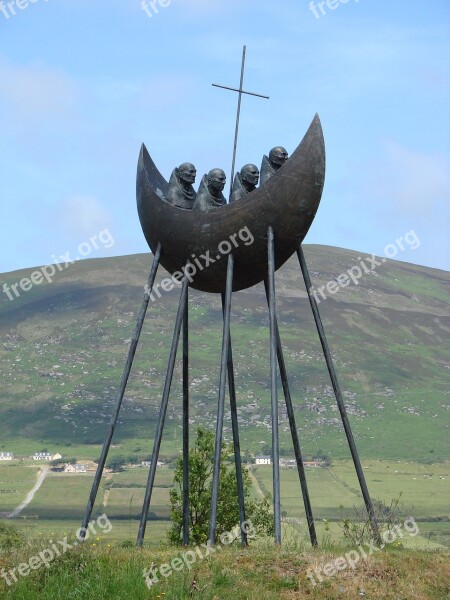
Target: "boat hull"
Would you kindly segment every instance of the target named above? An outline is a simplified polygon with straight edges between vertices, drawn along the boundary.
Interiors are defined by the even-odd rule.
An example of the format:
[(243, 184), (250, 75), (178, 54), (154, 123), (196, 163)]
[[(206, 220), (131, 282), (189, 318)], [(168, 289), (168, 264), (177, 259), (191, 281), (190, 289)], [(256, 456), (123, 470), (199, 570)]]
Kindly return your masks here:
[(305, 237), (315, 216), (321, 199), (325, 176), (325, 146), (320, 120), (316, 114), (302, 141), (289, 160), (261, 187), (237, 201), (207, 212), (183, 209), (170, 204), (163, 199), (168, 185), (154, 164), (145, 146), (141, 148), (137, 172), (137, 209), (144, 234), (152, 253), (161, 243), (161, 263), (166, 270), (177, 278), (189, 259), (191, 265), (188, 270), (193, 288), (206, 292), (221, 293), (225, 291), (227, 256), (230, 252), (234, 259), (233, 291), (245, 289), (265, 280), (268, 272), (267, 247), (267, 233), (269, 225), (273, 228), (275, 244), (275, 268), (280, 268), (296, 250)]

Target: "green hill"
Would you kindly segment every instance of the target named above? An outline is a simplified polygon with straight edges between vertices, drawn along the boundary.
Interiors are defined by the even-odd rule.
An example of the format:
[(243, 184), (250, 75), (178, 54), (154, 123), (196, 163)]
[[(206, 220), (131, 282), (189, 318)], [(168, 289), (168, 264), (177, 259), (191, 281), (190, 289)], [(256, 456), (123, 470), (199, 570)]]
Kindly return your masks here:
[[(109, 419), (151, 262), (151, 254), (81, 261), (56, 274), (54, 282), (36, 285), (11, 302), (4, 292), (0, 299), (1, 326), (0, 449), (25, 454), (48, 447), (70, 456), (97, 456)], [(390, 260), (351, 285), (321, 301), (320, 307), (360, 453), (364, 459), (403, 459), (434, 463), (449, 457), (448, 395), (450, 308), (448, 289), (450, 273)], [(324, 453), (334, 458), (348, 458), (348, 451), (298, 264), (293, 258), (277, 274), (277, 311), (299, 429), (305, 456)], [(243, 450), (257, 452), (270, 442), (270, 392), (268, 312), (262, 285), (233, 295), (232, 334)], [(178, 288), (151, 302), (126, 395), (115, 442), (128, 451), (147, 455), (151, 450), (179, 293)], [(215, 426), (220, 356), (221, 316), (220, 297), (190, 291), (192, 425)], [(323, 246), (306, 246), (305, 252), (316, 289), (358, 263), (358, 252)], [(181, 398), (180, 367), (178, 363), (170, 400), (163, 452), (176, 454), (181, 446)], [(282, 452), (291, 454), (288, 425), (280, 394), (280, 428)], [(0, 281), (10, 286), (28, 276), (34, 269), (3, 274)], [(228, 414), (225, 423), (227, 439), (231, 437), (231, 426)], [(161, 269), (158, 281), (165, 275)]]

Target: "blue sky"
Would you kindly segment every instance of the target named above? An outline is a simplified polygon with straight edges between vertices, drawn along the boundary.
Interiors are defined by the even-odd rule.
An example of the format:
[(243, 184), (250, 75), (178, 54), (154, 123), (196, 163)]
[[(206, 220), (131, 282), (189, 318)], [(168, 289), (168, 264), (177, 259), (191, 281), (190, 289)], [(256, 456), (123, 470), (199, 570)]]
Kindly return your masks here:
[(321, 206), (305, 242), (332, 245), (384, 256), (384, 248), (413, 229), (421, 245), (399, 252), (397, 259), (449, 270), (449, 178), (450, 2), (446, 0), (329, 0), (316, 17), (307, 0), (162, 0), (148, 17), (139, 0), (34, 0), (15, 0), (25, 8), (0, 3), (0, 54), (1, 272), (45, 264), (70, 250), (72, 258), (80, 245), (106, 228), (114, 239), (112, 247), (97, 247), (88, 257), (121, 255), (147, 251), (135, 207), (135, 169), (140, 145), (143, 140), (166, 179), (174, 166), (188, 160), (198, 167), (198, 181), (211, 167), (222, 167), (230, 175), (237, 95), (211, 87), (211, 82), (238, 85), (242, 46), (247, 45), (245, 88), (270, 96), (270, 101), (244, 97), (237, 165), (259, 161), (272, 146), (282, 144), (292, 153), (303, 136), (316, 111), (321, 117), (327, 149), (327, 176)]

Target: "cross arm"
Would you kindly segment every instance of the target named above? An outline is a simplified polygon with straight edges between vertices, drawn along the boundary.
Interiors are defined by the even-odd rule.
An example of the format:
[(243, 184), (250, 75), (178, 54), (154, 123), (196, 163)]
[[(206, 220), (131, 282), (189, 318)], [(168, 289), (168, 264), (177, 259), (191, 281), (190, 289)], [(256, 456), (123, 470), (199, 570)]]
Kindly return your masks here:
[(256, 93), (250, 92), (240, 89), (225, 86), (217, 84), (212, 84), (212, 86), (237, 92), (240, 93), (246, 94), (259, 97), (266, 99), (270, 99), (270, 97)]

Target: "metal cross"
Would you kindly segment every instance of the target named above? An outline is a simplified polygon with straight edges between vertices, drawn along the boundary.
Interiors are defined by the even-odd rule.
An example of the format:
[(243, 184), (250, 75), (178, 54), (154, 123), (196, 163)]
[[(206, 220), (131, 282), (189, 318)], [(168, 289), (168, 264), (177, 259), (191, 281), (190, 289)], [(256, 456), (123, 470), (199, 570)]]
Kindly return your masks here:
[(243, 90), (243, 85), (245, 65), (246, 53), (246, 47), (244, 44), (243, 48), (241, 72), (240, 85), (239, 89), (234, 88), (216, 84), (211, 84), (216, 87), (233, 91), (238, 92), (239, 95), (238, 100), (237, 114), (234, 143), (233, 157), (231, 173), (230, 190), (230, 198), (231, 196), (234, 179), (235, 164), (236, 158), (237, 146), (239, 127), (241, 104), (242, 94), (246, 94), (266, 99), (269, 99), (269, 97), (264, 95), (251, 92)]

